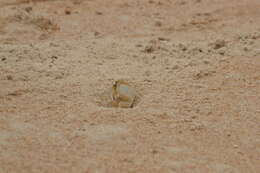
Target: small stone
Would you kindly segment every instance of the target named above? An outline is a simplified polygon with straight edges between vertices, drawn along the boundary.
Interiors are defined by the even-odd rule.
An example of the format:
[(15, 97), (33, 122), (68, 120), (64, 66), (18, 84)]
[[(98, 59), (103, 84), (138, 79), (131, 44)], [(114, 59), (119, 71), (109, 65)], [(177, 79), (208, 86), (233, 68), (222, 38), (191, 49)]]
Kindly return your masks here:
[(163, 5), (163, 4), (160, 0), (157, 4), (159, 5)]
[(52, 47), (59, 47), (59, 45), (55, 43), (51, 42), (49, 45)]
[(178, 65), (174, 65), (172, 68), (172, 70), (176, 70), (180, 68), (179, 67)]
[(71, 10), (67, 8), (66, 10), (65, 8), (65, 13), (66, 15), (70, 15), (71, 14)]
[(249, 45), (253, 45), (254, 43), (254, 41), (250, 41), (249, 44)]
[(155, 26), (160, 27), (162, 26), (162, 23), (160, 21), (156, 21), (155, 24)]
[(96, 36), (100, 35), (100, 33), (96, 31), (94, 32), (94, 36)]
[(234, 148), (238, 148), (238, 145), (234, 144), (233, 146)]
[(28, 13), (30, 13), (32, 11), (32, 7), (30, 5), (28, 8), (27, 6), (24, 10)]
[(154, 46), (148, 45), (150, 46), (146, 46), (144, 50), (144, 52), (149, 53), (151, 53), (155, 51), (155, 50)]
[(39, 38), (40, 40), (44, 40), (48, 38), (48, 34), (44, 33), (40, 35)]
[(73, 0), (73, 4), (77, 5), (82, 3), (82, 0)]
[(220, 50), (219, 53), (221, 55), (225, 55), (225, 51), (224, 50)]
[(152, 82), (150, 79), (144, 79), (144, 81), (149, 83)]
[(54, 55), (50, 57), (52, 58), (50, 59), (58, 59), (58, 57)]
[(97, 16), (98, 15), (102, 15), (103, 13), (99, 11), (96, 11)]
[(54, 63), (56, 59), (57, 61), (58, 57), (54, 55), (54, 56), (49, 57), (51, 58), (51, 63)]
[(181, 5), (185, 5), (186, 3), (186, 1), (182, 1), (178, 3)]
[(180, 43), (179, 45), (178, 43), (178, 48), (182, 50), (182, 51), (186, 51), (187, 49), (187, 48), (184, 44)]
[(204, 71), (200, 71), (194, 75), (194, 79), (198, 80), (199, 79), (206, 77), (211, 76), (217, 72), (213, 70), (211, 71), (206, 70)]
[(7, 75), (6, 79), (7, 77), (7, 80), (13, 80), (13, 77), (11, 75)]
[(162, 37), (158, 37), (158, 40), (161, 41), (170, 41), (170, 39)]
[(5, 58), (0, 59), (3, 61), (4, 61), (7, 59)]
[(244, 51), (247, 51), (250, 50), (246, 47), (244, 47)]
[(252, 39), (256, 40), (258, 38), (255, 34), (254, 36), (253, 34)]
[(151, 74), (152, 73), (148, 70), (146, 71), (145, 72), (145, 76), (148, 76), (148, 78)]
[(159, 152), (156, 150), (152, 150), (152, 154), (157, 154)]
[(190, 118), (195, 119), (197, 118), (197, 117), (195, 115)]
[(203, 63), (205, 64), (209, 64), (211, 63), (207, 60), (204, 60)]
[(217, 40), (217, 42), (216, 40), (214, 44), (213, 42), (213, 49), (219, 49), (226, 46), (226, 41), (224, 40)]

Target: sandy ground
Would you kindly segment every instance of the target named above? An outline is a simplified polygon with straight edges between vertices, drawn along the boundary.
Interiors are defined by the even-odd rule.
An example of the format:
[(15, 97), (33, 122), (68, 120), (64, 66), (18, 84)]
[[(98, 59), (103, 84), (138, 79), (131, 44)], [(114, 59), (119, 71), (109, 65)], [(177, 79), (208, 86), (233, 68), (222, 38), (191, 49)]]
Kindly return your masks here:
[[(151, 173), (155, 172), (166, 173), (170, 172), (185, 173), (257, 173), (260, 168), (260, 0), (254, 0), (70, 0), (0, 0), (0, 173), (7, 173)], [(123, 79), (131, 83), (140, 96), (134, 108), (125, 109), (109, 107), (108, 89), (112, 87), (113, 80)]]

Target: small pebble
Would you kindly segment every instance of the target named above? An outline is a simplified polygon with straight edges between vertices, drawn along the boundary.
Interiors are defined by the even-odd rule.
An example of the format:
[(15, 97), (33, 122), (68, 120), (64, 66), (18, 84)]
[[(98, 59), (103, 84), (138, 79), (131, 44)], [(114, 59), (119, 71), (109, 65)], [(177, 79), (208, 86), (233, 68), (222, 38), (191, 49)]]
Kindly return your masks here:
[(13, 77), (11, 75), (7, 75), (6, 79), (7, 77), (7, 80), (13, 80)]
[(226, 46), (226, 44), (225, 40), (217, 40), (213, 45), (214, 50), (215, 49), (219, 49)]
[(162, 26), (162, 23), (160, 21), (156, 21), (155, 24), (155, 26), (160, 27)]
[(155, 51), (155, 50), (154, 46), (146, 46), (144, 50), (144, 52), (149, 53), (151, 53)]
[(99, 11), (96, 11), (97, 16), (98, 15), (102, 15), (103, 13)]
[(66, 15), (70, 15), (71, 14), (71, 10), (69, 9), (65, 9), (65, 13)]

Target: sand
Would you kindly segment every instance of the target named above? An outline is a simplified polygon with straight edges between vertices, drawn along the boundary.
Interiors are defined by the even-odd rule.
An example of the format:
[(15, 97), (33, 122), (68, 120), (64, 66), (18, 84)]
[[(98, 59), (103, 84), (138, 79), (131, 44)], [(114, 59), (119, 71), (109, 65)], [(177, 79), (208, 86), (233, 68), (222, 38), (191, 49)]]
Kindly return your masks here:
[[(105, 0), (0, 0), (0, 173), (144, 173), (167, 172), (188, 173), (257, 173), (260, 169), (260, 23), (260, 0)], [(123, 79), (129, 82), (139, 94), (138, 100), (133, 108), (117, 108), (108, 106), (109, 99), (108, 94), (113, 81)]]

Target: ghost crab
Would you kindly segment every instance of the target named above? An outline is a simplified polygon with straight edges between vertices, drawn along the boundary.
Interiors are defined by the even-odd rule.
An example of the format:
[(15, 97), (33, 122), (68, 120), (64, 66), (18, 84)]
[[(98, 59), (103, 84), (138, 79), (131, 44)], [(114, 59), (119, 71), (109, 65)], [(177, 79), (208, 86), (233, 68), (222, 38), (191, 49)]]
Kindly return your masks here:
[(114, 107), (127, 108), (132, 108), (136, 99), (137, 95), (136, 91), (131, 87), (129, 83), (125, 81), (120, 79), (121, 80), (117, 80), (113, 83), (112, 90), (111, 98), (112, 100), (112, 104)]

